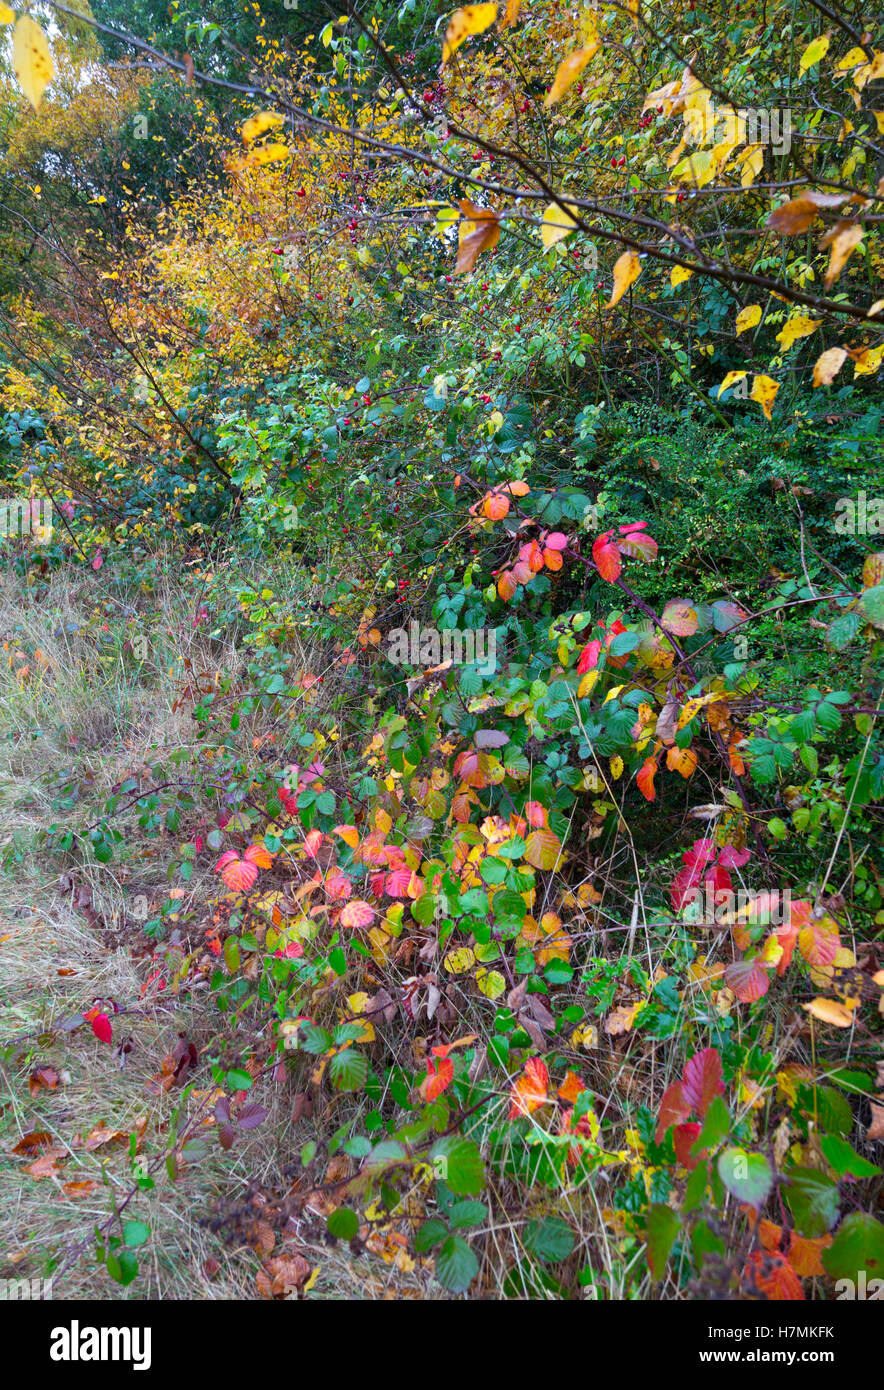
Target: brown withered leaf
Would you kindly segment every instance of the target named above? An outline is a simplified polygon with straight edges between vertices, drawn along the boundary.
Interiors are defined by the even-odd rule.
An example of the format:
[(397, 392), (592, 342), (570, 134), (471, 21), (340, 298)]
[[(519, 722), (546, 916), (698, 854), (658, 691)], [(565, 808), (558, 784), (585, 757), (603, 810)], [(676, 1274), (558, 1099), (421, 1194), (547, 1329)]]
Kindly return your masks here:
[(879, 1104), (871, 1101), (871, 1122), (866, 1134), (866, 1142), (880, 1142), (884, 1143), (884, 1104)]
[(254, 1223), (249, 1233), (249, 1242), (261, 1257), (265, 1259), (271, 1255), (276, 1241), (276, 1233), (268, 1221), (261, 1219)]
[(308, 1092), (298, 1092), (293, 1099), (292, 1117), (293, 1123), (297, 1123), (302, 1119), (308, 1119), (312, 1118), (313, 1112), (313, 1103), (312, 1098)]
[(92, 1180), (81, 1180), (77, 1181), (70, 1181), (62, 1185), (62, 1190), (66, 1196), (74, 1198), (88, 1195), (97, 1188), (98, 1184)]
[(492, 249), (499, 241), (500, 229), (498, 214), (492, 209), (480, 209), (467, 198), (458, 202), (465, 219), (460, 225), (458, 253), (455, 268), (455, 274), (459, 275), (471, 273), (481, 252)]
[(288, 1293), (299, 1289), (305, 1284), (311, 1273), (311, 1266), (303, 1256), (295, 1253), (270, 1259), (259, 1272), (256, 1280), (259, 1297), (266, 1299), (284, 1299)]
[(28, 1080), (29, 1091), (32, 1096), (37, 1095), (41, 1089), (56, 1090), (59, 1083), (59, 1074), (54, 1066), (47, 1064), (39, 1064), (31, 1073)]
[(53, 1149), (45, 1153), (34, 1162), (27, 1166), (27, 1171), (35, 1178), (53, 1177), (58, 1176), (60, 1171), (57, 1165), (56, 1159), (64, 1155), (64, 1150)]
[(813, 192), (805, 192), (800, 196), (792, 199), (769, 215), (765, 225), (783, 236), (794, 236), (807, 230), (817, 215), (819, 208), (841, 206), (847, 199), (847, 194), (826, 195)]
[(53, 1145), (53, 1137), (48, 1131), (32, 1131), (25, 1134), (10, 1151), (17, 1156), (30, 1157)]

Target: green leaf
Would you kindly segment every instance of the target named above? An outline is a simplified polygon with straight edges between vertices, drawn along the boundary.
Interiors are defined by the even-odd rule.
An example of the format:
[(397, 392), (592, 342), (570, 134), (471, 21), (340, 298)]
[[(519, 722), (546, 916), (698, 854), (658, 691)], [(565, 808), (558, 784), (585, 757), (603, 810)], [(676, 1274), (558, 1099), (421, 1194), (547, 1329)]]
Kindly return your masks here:
[(328, 1068), (329, 1077), (335, 1089), (348, 1092), (361, 1091), (364, 1087), (368, 1077), (368, 1061), (364, 1054), (352, 1048), (347, 1048), (331, 1058)]
[(871, 1177), (881, 1174), (881, 1168), (859, 1155), (847, 1141), (835, 1135), (826, 1135), (821, 1138), (821, 1147), (826, 1160), (840, 1177), (847, 1175), (854, 1177)]
[(715, 1147), (727, 1137), (731, 1124), (728, 1108), (721, 1096), (716, 1096), (711, 1102), (707, 1111), (700, 1133), (691, 1149), (691, 1156), (696, 1158), (704, 1151)]
[(427, 1252), (446, 1238), (448, 1234), (448, 1227), (443, 1221), (436, 1219), (430, 1219), (423, 1223), (416, 1234), (414, 1244), (416, 1252), (421, 1253)]
[(488, 1212), (484, 1203), (476, 1201), (465, 1200), (453, 1204), (448, 1212), (448, 1220), (453, 1228), (473, 1227), (482, 1224), (487, 1220)]
[(124, 1243), (131, 1248), (136, 1248), (146, 1243), (150, 1236), (150, 1229), (148, 1225), (138, 1220), (131, 1220), (124, 1223), (122, 1229)]
[(773, 1186), (773, 1175), (767, 1159), (761, 1153), (751, 1153), (739, 1147), (727, 1148), (720, 1156), (717, 1165), (719, 1175), (729, 1193), (739, 1201), (747, 1203), (757, 1209), (761, 1207)]
[(451, 1135), (439, 1139), (430, 1152), (430, 1158), (437, 1175), (447, 1183), (452, 1192), (459, 1196), (475, 1196), (481, 1191), (485, 1183), (484, 1168), (479, 1148), (475, 1142), (458, 1135)]
[(246, 1090), (250, 1089), (253, 1083), (253, 1079), (249, 1073), (240, 1069), (232, 1069), (227, 1072), (226, 1076), (227, 1084), (231, 1089), (240, 1090)]
[(454, 1293), (465, 1292), (478, 1272), (479, 1267), (477, 1258), (471, 1248), (461, 1237), (452, 1234), (446, 1240), (436, 1257), (435, 1268), (436, 1276), (444, 1288)]
[(653, 1279), (658, 1282), (662, 1277), (673, 1245), (681, 1227), (680, 1219), (678, 1213), (664, 1203), (654, 1203), (649, 1206), (647, 1221), (647, 1241), (648, 1259)]
[(784, 1188), (784, 1201), (794, 1217), (796, 1228), (800, 1234), (809, 1238), (815, 1238), (826, 1234), (836, 1223), (839, 1213), (839, 1197), (837, 1184), (818, 1170), (807, 1168), (793, 1168), (787, 1172), (788, 1185)]
[(831, 1246), (822, 1252), (822, 1261), (827, 1272), (833, 1279), (846, 1278), (856, 1282), (859, 1271), (865, 1271), (866, 1277), (884, 1277), (884, 1227), (867, 1213), (855, 1213), (845, 1218), (835, 1235)]
[(573, 1251), (575, 1240), (572, 1228), (563, 1219), (556, 1217), (549, 1217), (541, 1220), (532, 1220), (527, 1223), (523, 1239), (526, 1249), (542, 1262), (555, 1263), (567, 1259)]
[(139, 1266), (136, 1258), (132, 1251), (124, 1248), (117, 1253), (108, 1254), (106, 1267), (112, 1278), (121, 1285), (126, 1286), (132, 1282), (138, 1274)]
[(861, 599), (862, 609), (867, 621), (877, 627), (884, 628), (884, 585), (879, 585), (865, 590)]
[(330, 1214), (327, 1220), (327, 1228), (330, 1235), (338, 1239), (350, 1241), (358, 1234), (359, 1220), (357, 1213), (349, 1208), (341, 1207)]

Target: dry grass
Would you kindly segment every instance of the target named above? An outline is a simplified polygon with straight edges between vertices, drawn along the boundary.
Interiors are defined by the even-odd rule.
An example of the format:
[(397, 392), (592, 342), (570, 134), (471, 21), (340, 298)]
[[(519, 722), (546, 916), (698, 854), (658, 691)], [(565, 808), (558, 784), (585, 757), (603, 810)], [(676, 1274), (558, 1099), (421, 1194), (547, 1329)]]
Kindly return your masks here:
[[(0, 1211), (0, 1277), (35, 1277), (56, 1268), (55, 1296), (221, 1298), (254, 1296), (258, 1257), (245, 1238), (222, 1239), (200, 1223), (220, 1203), (246, 1205), (253, 1189), (286, 1186), (283, 1172), (307, 1137), (296, 1133), (286, 1086), (259, 1081), (253, 1095), (269, 1109), (266, 1121), (225, 1155), (212, 1138), (206, 1157), (184, 1167), (177, 1182), (170, 1181), (163, 1163), (171, 1114), (182, 1095), (178, 1088), (158, 1093), (149, 1085), (181, 1036), (194, 1043), (200, 1056), (186, 1113), (195, 1114), (211, 1084), (207, 1059), (217, 1047), (218, 1014), (204, 996), (167, 1000), (142, 993), (148, 968), (135, 932), (115, 929), (143, 875), (147, 843), (130, 842), (125, 855), (108, 864), (77, 865), (75, 885), (87, 888), (94, 911), (78, 909), (76, 895), (59, 890), (58, 861), (33, 850), (34, 838), (50, 824), (81, 819), (81, 804), (95, 808), (125, 776), (193, 740), (189, 709), (174, 710), (184, 656), (196, 671), (220, 668), (236, 676), (244, 659), (233, 639), (219, 642), (192, 620), (196, 589), (169, 570), (147, 597), (91, 575), (58, 574), (36, 589), (6, 577), (0, 589), (0, 626), (9, 657), (0, 670), (0, 797), (5, 867), (0, 881), (0, 1154), (6, 1199)], [(141, 1272), (131, 1289), (120, 1289), (94, 1261), (89, 1235), (131, 1194), (134, 1173), (127, 1136), (140, 1134), (137, 1158), (150, 1164), (157, 1186), (134, 1197), (125, 1212), (150, 1224), (152, 1237), (140, 1253)], [(115, 1043), (131, 1037), (132, 1051), (124, 1056), (95, 1038), (87, 1024), (68, 1032), (58, 1027), (97, 1001), (112, 1001), (124, 1011), (112, 1016)], [(31, 1172), (39, 1153), (18, 1157), (10, 1151), (34, 1130), (49, 1135), (57, 1159)], [(147, 660), (137, 664), (120, 637), (134, 630), (150, 633)], [(55, 1089), (29, 1090), (28, 1079), (41, 1065), (54, 1068), (60, 1079)], [(121, 1136), (92, 1149), (82, 1142), (101, 1125)], [(213, 880), (196, 876), (187, 887), (192, 902), (206, 897)], [(81, 796), (68, 811), (55, 804), (64, 786), (77, 785)], [(241, 731), (244, 749), (255, 729)]]

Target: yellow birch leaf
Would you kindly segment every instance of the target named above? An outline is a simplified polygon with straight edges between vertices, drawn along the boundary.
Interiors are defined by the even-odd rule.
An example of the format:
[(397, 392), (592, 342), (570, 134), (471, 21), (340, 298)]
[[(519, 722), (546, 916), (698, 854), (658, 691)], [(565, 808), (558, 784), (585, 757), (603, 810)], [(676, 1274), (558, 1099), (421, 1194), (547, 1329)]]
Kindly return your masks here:
[(483, 3), (464, 7), (455, 11), (449, 22), (443, 47), (442, 62), (444, 66), (453, 54), (470, 35), (482, 33), (493, 23), (497, 15), (497, 5), (493, 3)]
[(670, 282), (672, 287), (675, 288), (692, 277), (693, 271), (683, 266), (675, 265), (672, 269), (670, 275)]
[(864, 233), (861, 224), (842, 221), (821, 239), (821, 246), (830, 245), (830, 260), (824, 283), (828, 290), (838, 277), (847, 261), (863, 237)]
[(866, 63), (866, 55), (863, 49), (858, 47), (854, 47), (835, 64), (835, 71), (839, 73), (847, 71)]
[(272, 162), (287, 160), (290, 154), (289, 146), (281, 142), (272, 142), (255, 148), (252, 152), (252, 160), (260, 166)]
[(578, 78), (599, 47), (598, 39), (585, 46), (577, 49), (566, 56), (559, 65), (555, 74), (552, 85), (544, 101), (544, 105), (547, 109), (557, 103)]
[(864, 349), (854, 357), (854, 376), (876, 373), (879, 369), (884, 355), (884, 344), (872, 349)]
[(812, 41), (804, 51), (799, 62), (799, 72), (803, 73), (816, 64), (824, 57), (828, 50), (830, 41), (828, 34), (823, 34)]
[(813, 319), (806, 315), (798, 314), (789, 318), (776, 336), (776, 340), (780, 343), (783, 352), (788, 351), (795, 341), (814, 332), (823, 321), (819, 319)]
[(248, 119), (241, 127), (241, 136), (245, 144), (249, 144), (269, 130), (284, 125), (284, 118), (276, 112), (265, 111), (256, 114)]
[(737, 163), (742, 166), (741, 171), (741, 185), (745, 188), (751, 186), (755, 179), (762, 170), (764, 157), (762, 144), (751, 144), (738, 156)]
[(24, 15), (19, 18), (14, 32), (13, 49), (13, 69), (22, 91), (35, 110), (39, 109), (45, 89), (54, 75), (54, 68), (45, 34), (30, 16)]
[(746, 306), (738, 313), (735, 324), (736, 336), (754, 327), (760, 322), (762, 315), (761, 305), (753, 304)]
[(620, 300), (625, 292), (638, 278), (642, 269), (638, 254), (633, 251), (629, 250), (623, 253), (615, 263), (613, 270), (614, 283), (612, 294), (607, 306), (609, 308), (614, 307)]
[(723, 392), (728, 389), (737, 382), (747, 377), (749, 372), (742, 370), (740, 371), (732, 371), (728, 373), (718, 389), (717, 396), (719, 399)]
[(516, 23), (520, 10), (521, 0), (507, 0), (507, 3), (504, 15), (501, 21), (501, 28), (502, 30), (512, 26)]
[(612, 778), (616, 781), (621, 777), (624, 769), (623, 759), (618, 754), (610, 758), (610, 770)]
[(755, 375), (750, 398), (761, 406), (766, 418), (772, 421), (772, 406), (779, 389), (779, 383), (765, 375)]
[(553, 203), (548, 206), (543, 215), (541, 230), (541, 239), (545, 249), (549, 249), (557, 243), (567, 237), (576, 226), (577, 209), (573, 204), (567, 203), (563, 208)]
[(5, 4), (0, 6), (0, 23), (5, 24), (14, 22), (15, 18), (15, 12)]
[(833, 347), (822, 353), (815, 363), (813, 374), (813, 384), (814, 388), (824, 385), (830, 385), (840, 370), (847, 356), (846, 350), (839, 347)]

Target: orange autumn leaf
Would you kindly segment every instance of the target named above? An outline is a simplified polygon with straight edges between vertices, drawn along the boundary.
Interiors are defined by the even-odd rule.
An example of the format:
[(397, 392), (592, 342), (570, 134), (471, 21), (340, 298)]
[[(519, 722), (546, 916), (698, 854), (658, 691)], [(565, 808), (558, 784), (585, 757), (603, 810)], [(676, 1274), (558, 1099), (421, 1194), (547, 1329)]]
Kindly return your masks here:
[(547, 1068), (542, 1059), (535, 1057), (527, 1060), (522, 1074), (513, 1085), (510, 1095), (509, 1119), (515, 1119), (522, 1115), (529, 1115), (547, 1102), (549, 1078)]
[(645, 761), (638, 773), (636, 779), (639, 790), (647, 801), (654, 802), (656, 794), (654, 783), (654, 779), (657, 769), (657, 763), (655, 757), (649, 757)]
[(575, 1103), (579, 1096), (587, 1089), (586, 1085), (576, 1072), (569, 1070), (562, 1084), (558, 1089), (557, 1094), (559, 1098), (570, 1104)]

